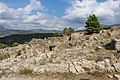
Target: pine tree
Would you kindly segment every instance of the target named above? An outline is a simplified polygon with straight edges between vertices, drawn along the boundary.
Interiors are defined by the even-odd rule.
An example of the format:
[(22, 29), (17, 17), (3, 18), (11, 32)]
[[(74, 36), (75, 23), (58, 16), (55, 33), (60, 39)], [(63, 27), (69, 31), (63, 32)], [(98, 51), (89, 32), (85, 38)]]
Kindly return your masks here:
[(101, 32), (99, 31), (103, 29), (102, 28), (100, 22), (99, 23), (98, 19), (94, 13), (92, 16), (91, 14), (86, 22), (86, 26), (85, 26), (87, 30), (88, 33), (98, 33)]
[(72, 34), (73, 32), (74, 34), (74, 28), (70, 27), (71, 28), (64, 28), (63, 33), (64, 35), (68, 36)]

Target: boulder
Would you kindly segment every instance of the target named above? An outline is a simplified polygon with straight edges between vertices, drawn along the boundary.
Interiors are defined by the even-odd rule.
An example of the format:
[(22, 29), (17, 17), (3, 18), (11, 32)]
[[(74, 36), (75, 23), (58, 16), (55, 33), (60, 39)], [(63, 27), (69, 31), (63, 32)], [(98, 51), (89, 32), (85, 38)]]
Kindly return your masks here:
[(115, 73), (114, 78), (117, 78), (115, 79), (120, 80), (120, 75), (116, 74)]
[(120, 51), (120, 39), (113, 39), (112, 42), (111, 46), (113, 46), (115, 50)]
[(79, 65), (82, 65), (80, 66), (86, 70), (86, 71), (90, 71), (95, 69), (95, 65), (96, 65), (95, 61), (89, 61), (85, 59), (81, 59), (83, 60), (80, 60)]
[(120, 63), (119, 62), (112, 65), (114, 66), (114, 67), (117, 72), (120, 72)]

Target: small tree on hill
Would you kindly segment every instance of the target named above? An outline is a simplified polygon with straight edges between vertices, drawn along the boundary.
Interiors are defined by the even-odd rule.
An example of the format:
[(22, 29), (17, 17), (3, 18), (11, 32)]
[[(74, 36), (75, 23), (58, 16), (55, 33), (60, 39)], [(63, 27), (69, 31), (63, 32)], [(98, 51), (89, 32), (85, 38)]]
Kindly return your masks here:
[(54, 37), (60, 37), (60, 34), (57, 32), (55, 32), (54, 35)]
[(85, 26), (87, 30), (88, 33), (99, 33), (100, 31), (101, 29), (102, 31), (102, 28), (99, 21), (98, 20), (98, 16), (97, 18), (95, 14), (92, 15), (91, 14), (86, 22), (86, 26)]
[(74, 32), (74, 28), (70, 27), (69, 29), (68, 27), (68, 35), (70, 35)]
[(71, 35), (74, 31), (74, 28), (70, 27), (71, 28), (64, 28), (63, 33), (63, 34), (67, 36)]
[(63, 33), (64, 35), (68, 35), (68, 33), (67, 28), (64, 28)]

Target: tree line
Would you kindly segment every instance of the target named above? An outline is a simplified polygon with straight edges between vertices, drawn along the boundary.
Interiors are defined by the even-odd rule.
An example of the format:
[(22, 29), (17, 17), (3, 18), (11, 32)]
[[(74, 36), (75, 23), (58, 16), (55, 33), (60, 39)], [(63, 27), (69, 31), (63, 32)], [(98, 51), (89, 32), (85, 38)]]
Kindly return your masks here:
[[(102, 29), (102, 27), (98, 19), (98, 17), (94, 14), (91, 15), (87, 18), (86, 25), (85, 27), (88, 34), (97, 33), (99, 33)], [(70, 27), (71, 28), (64, 28), (63, 31), (63, 35), (69, 36), (70, 35), (74, 32), (74, 28)], [(58, 34), (60, 33), (55, 32), (57, 33), (54, 33), (55, 37), (61, 36)]]

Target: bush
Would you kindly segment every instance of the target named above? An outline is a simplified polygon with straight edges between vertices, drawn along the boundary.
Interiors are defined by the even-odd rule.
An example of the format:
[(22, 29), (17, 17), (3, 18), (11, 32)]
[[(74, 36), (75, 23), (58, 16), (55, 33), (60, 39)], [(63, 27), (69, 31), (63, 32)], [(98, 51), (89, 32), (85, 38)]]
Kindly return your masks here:
[(24, 42), (24, 44), (29, 44), (29, 42)]
[(101, 32), (99, 31), (103, 29), (102, 28), (100, 22), (99, 23), (98, 19), (94, 13), (92, 16), (91, 14), (86, 22), (86, 26), (85, 26), (87, 30), (88, 33), (98, 33)]
[(0, 49), (2, 49), (8, 47), (8, 45), (0, 43)]
[(32, 70), (28, 68), (22, 68), (24, 69), (20, 69), (19, 72), (20, 74), (27, 75), (31, 75), (32, 74)]
[(19, 43), (18, 42), (14, 42), (12, 46), (14, 47), (19, 45)]
[(55, 32), (54, 35), (54, 37), (60, 37), (60, 34), (57, 32)]
[(10, 56), (7, 52), (7, 54), (1, 54), (0, 52), (0, 60), (6, 59), (11, 57)]

